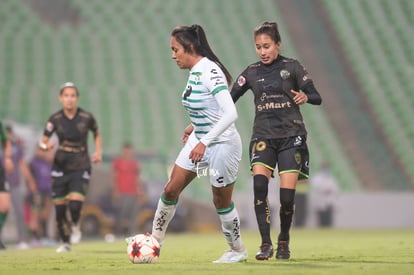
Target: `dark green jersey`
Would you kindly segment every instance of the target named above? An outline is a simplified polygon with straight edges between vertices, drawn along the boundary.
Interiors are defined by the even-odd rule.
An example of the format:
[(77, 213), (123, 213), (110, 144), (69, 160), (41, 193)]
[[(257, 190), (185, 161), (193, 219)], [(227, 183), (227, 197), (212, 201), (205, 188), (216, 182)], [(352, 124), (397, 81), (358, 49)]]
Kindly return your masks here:
[(79, 108), (76, 114), (71, 120), (64, 114), (63, 109), (51, 115), (44, 129), (44, 135), (49, 137), (55, 132), (59, 141), (59, 146), (55, 156), (53, 168), (56, 171), (72, 171), (90, 169), (90, 161), (87, 144), (89, 130), (96, 136), (98, 133), (98, 129), (97, 122), (92, 114)]
[(6, 144), (7, 136), (5, 131), (1, 122), (0, 123), (0, 140), (2, 149), (4, 148)]
[(238, 76), (237, 81), (233, 86), (231, 92), (232, 97), (235, 102), (248, 90), (252, 90), (254, 96), (255, 110), (255, 117), (252, 138), (266, 138), (270, 139), (281, 138), (303, 135), (307, 134), (299, 106), (293, 100), (294, 95), (291, 90), (297, 91), (302, 90), (308, 97), (308, 103), (313, 104), (321, 104), (321, 98), (312, 81), (304, 67), (296, 60), (284, 57), (279, 55), (275, 61), (270, 64), (266, 65), (261, 62), (257, 62), (250, 65)]

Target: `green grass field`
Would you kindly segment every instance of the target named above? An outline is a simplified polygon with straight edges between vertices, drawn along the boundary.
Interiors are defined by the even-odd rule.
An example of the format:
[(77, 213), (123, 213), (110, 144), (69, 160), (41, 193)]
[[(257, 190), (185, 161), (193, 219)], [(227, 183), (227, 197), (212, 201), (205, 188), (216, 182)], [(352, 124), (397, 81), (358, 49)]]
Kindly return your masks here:
[[(274, 259), (262, 262), (256, 261), (254, 257), (259, 245), (259, 237), (257, 232), (242, 232), (242, 236), (249, 252), (249, 258), (246, 263), (228, 264), (214, 264), (210, 262), (220, 256), (226, 248), (223, 236), (219, 233), (199, 234), (168, 234), (161, 252), (161, 257), (157, 263), (153, 264), (135, 265), (129, 262), (126, 253), (126, 244), (122, 239), (109, 244), (103, 241), (85, 241), (73, 247), (71, 253), (57, 254), (54, 247), (44, 248), (35, 248), (24, 251), (15, 250), (11, 245), (8, 250), (0, 252), (0, 274), (106, 274), (194, 274), (198, 275), (213, 274), (336, 274), (414, 274), (414, 230), (304, 230), (294, 229), (291, 234), (291, 248), (292, 256), (289, 261), (278, 261)], [(272, 232), (275, 237), (277, 232)]]

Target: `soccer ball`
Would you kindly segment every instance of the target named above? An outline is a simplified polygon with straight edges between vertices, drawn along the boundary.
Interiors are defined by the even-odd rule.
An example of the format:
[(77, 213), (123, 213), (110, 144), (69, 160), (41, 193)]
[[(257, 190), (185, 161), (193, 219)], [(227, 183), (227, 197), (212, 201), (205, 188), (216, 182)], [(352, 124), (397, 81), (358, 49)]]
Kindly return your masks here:
[(146, 233), (147, 234), (139, 234), (129, 239), (127, 247), (127, 253), (131, 262), (135, 264), (150, 263), (154, 263), (157, 261), (160, 254), (160, 246), (157, 240), (150, 234)]

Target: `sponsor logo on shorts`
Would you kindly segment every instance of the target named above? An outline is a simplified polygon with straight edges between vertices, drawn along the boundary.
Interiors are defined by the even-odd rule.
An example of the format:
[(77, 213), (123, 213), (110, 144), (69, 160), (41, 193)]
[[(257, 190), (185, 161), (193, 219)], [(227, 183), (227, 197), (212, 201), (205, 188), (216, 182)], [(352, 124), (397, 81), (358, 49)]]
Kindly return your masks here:
[(295, 136), (294, 146), (298, 146), (302, 145), (302, 137), (301, 136), (297, 136), (296, 138)]
[(54, 171), (54, 169), (51, 173), (51, 176), (54, 177), (61, 177), (65, 174), (64, 173), (59, 171)]
[(256, 149), (256, 151), (261, 151), (265, 150), (267, 145), (266, 146), (266, 142), (262, 141), (261, 141), (257, 143), (255, 147)]
[(300, 164), (302, 160), (302, 156), (301, 156), (300, 152), (295, 152), (294, 157), (297, 164)]

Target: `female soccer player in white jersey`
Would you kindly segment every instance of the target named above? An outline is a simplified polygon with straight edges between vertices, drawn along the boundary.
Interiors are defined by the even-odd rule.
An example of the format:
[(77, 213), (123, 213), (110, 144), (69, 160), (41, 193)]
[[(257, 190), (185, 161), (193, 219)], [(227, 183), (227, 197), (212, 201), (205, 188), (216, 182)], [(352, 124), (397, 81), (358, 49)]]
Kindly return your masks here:
[(213, 200), (217, 213), (220, 217), (223, 233), (230, 248), (215, 263), (229, 263), (246, 261), (248, 255), (240, 235), (240, 221), (238, 213), (232, 199), (232, 194), (237, 175), (242, 149), (240, 136), (234, 124), (238, 116), (236, 109), (228, 89), (228, 84), (232, 81), (229, 73), (210, 48), (203, 28), (197, 24), (190, 26), (179, 26), (173, 29), (170, 42), (172, 57), (176, 62), (179, 68), (189, 70), (189, 77), (182, 95), (182, 103), (189, 115), (191, 123), (185, 130), (182, 139), (184, 145), (176, 160), (168, 182), (165, 187), (158, 203), (153, 222), (152, 235), (162, 244), (168, 225), (174, 215), (180, 193), (200, 172), (201, 166), (205, 167), (202, 175), (209, 175), (212, 188)]

